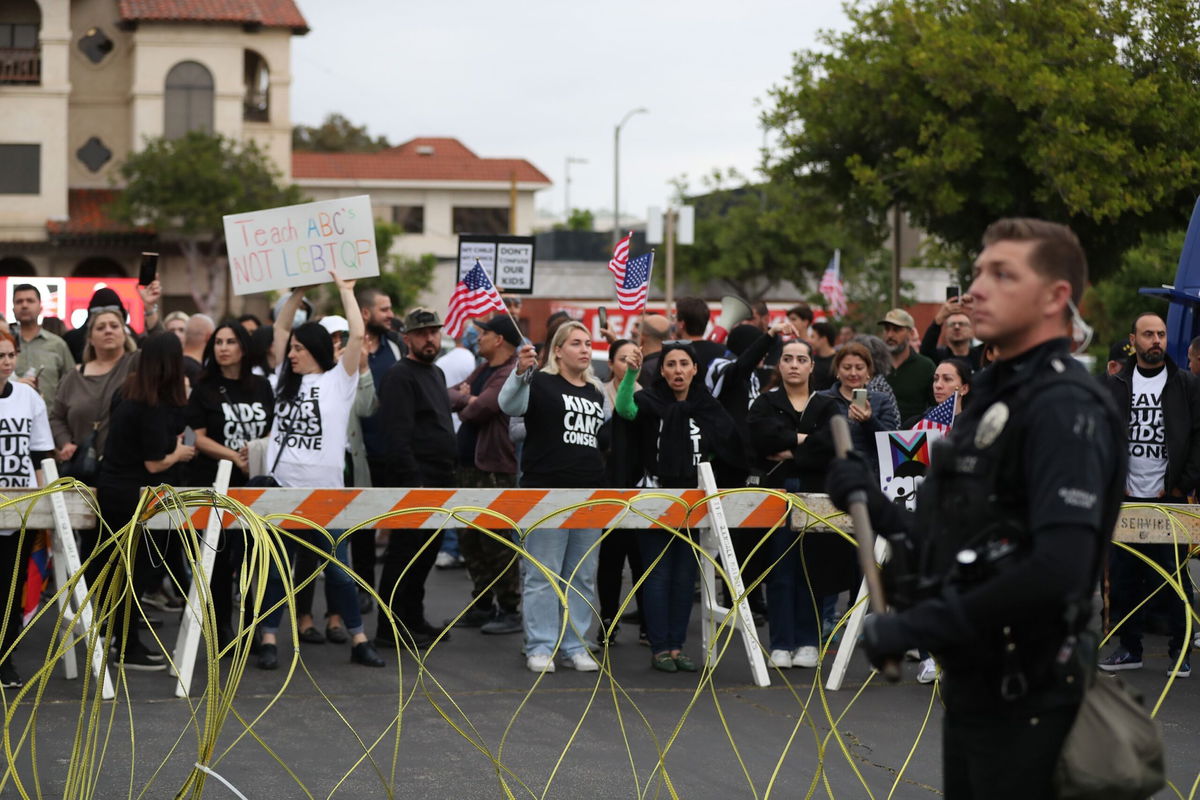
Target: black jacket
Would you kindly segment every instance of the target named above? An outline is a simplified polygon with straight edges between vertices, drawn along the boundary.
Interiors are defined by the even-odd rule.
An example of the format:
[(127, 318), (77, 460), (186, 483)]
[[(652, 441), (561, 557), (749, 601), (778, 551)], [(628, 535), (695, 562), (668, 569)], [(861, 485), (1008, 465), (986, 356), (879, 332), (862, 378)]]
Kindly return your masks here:
[[(829, 420), (841, 413), (834, 398), (818, 393), (811, 394), (804, 413), (796, 413), (782, 388), (761, 394), (751, 405), (747, 418), (747, 423), (756, 458), (755, 464), (764, 476), (761, 485), (770, 488), (783, 488), (786, 478), (799, 478), (801, 492), (823, 492), (826, 471), (834, 454)], [(768, 461), (765, 457), (784, 450), (792, 451), (793, 459), (783, 462)], [(807, 434), (803, 444), (796, 445), (797, 433)]]
[(962, 358), (968, 362), (975, 371), (982, 369), (982, 355), (985, 348), (984, 344), (975, 345), (970, 348), (966, 357), (956, 355), (947, 347), (936, 344), (941, 336), (942, 325), (932, 320), (927, 327), (921, 343), (920, 354), (930, 358), (936, 365), (949, 358)]
[(457, 441), (452, 423), (449, 398), (444, 375), (439, 367), (405, 357), (390, 369), (378, 390), (380, 419), (388, 446), (386, 457), (388, 485), (406, 487), (443, 485), (454, 470), (457, 451)]
[[(1162, 399), (1163, 420), (1165, 429), (1168, 459), (1165, 487), (1166, 495), (1185, 496), (1200, 487), (1200, 382), (1166, 357), (1167, 378)], [(1137, 359), (1130, 358), (1119, 373), (1104, 378), (1104, 383), (1111, 395), (1124, 422), (1128, 424), (1131, 404), (1132, 378)]]

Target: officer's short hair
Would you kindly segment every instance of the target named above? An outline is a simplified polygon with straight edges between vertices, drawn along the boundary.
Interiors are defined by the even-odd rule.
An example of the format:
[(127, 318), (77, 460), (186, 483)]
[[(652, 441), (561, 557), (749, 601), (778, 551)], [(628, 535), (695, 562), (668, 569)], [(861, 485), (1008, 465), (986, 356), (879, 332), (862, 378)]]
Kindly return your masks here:
[(703, 299), (696, 297), (681, 297), (676, 300), (676, 313), (678, 321), (682, 324), (687, 335), (694, 336), (699, 336), (703, 335), (710, 319), (708, 306)]
[(1077, 308), (1080, 304), (1088, 276), (1086, 256), (1076, 234), (1065, 225), (1035, 218), (1004, 218), (991, 223), (983, 235), (983, 247), (1002, 241), (1031, 241), (1036, 243), (1029, 256), (1030, 265), (1038, 274), (1051, 280), (1065, 280), (1071, 285), (1071, 298)]
[(1200, 352), (1200, 336), (1196, 336), (1198, 337), (1193, 338), (1189, 344), (1189, 352)]
[[(1165, 325), (1165, 320), (1162, 319), (1161, 315), (1153, 311), (1143, 311), (1137, 315), (1131, 325), (1130, 334), (1136, 334), (1138, 322), (1143, 318), (1150, 316), (1156, 318)], [(1194, 343), (1197, 340), (1193, 340)]]

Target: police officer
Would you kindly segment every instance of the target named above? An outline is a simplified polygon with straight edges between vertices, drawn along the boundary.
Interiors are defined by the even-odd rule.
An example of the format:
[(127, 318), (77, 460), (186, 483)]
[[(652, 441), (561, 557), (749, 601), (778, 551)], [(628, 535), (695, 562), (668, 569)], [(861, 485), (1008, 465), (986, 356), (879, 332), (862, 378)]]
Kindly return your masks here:
[(930, 473), (920, 491), (915, 517), (888, 503), (863, 463), (840, 458), (831, 469), (828, 490), (841, 509), (851, 489), (866, 489), (876, 530), (892, 539), (895, 567), (885, 575), (894, 612), (867, 618), (863, 646), (875, 667), (899, 658), (910, 647), (930, 650), (941, 663), (945, 716), (943, 754), (945, 793), (950, 800), (1021, 797), (1026, 800), (1054, 797), (1051, 775), (1095, 665), (1097, 641), (1086, 629), (1101, 556), (1120, 507), (1125, 468), (1123, 427), (1110, 401), (1070, 354), (1069, 333), (1087, 277), (1086, 259), (1076, 236), (1065, 226), (1034, 219), (1002, 219), (987, 228), (967, 299), (977, 335), (997, 349), (997, 361), (972, 382), (972, 404), (933, 452)]

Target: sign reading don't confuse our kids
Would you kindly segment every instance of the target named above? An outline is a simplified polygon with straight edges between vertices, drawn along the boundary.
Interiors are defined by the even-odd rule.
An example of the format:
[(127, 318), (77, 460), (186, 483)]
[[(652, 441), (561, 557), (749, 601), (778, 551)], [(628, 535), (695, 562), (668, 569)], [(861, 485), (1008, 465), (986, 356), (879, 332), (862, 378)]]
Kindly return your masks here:
[(344, 279), (358, 279), (379, 275), (379, 266), (375, 243), (374, 225), (369, 195), (350, 197), (223, 216), (223, 220), (234, 294), (242, 295), (328, 282), (332, 270)]

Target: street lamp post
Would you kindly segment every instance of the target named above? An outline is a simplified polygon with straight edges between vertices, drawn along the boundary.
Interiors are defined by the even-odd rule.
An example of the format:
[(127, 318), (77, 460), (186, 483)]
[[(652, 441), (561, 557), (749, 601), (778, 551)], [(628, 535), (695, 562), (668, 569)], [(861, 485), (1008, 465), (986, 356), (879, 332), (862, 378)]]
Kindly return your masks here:
[(640, 113), (648, 113), (648, 109), (641, 107), (628, 111), (615, 128), (614, 133), (614, 206), (613, 241), (614, 245), (618, 242), (621, 236), (621, 228), (619, 214), (619, 139), (622, 126), (634, 115)]
[(586, 164), (589, 162), (585, 159), (571, 156), (567, 156), (565, 160), (564, 201), (564, 224), (568, 224), (571, 214), (571, 208), (569, 200), (570, 188), (570, 164)]

